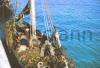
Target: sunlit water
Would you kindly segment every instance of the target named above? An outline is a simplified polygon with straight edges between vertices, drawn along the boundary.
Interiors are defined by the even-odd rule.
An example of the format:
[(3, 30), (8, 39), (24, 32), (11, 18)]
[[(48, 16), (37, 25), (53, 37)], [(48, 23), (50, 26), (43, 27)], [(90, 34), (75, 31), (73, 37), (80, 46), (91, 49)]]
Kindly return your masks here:
[[(61, 41), (63, 46), (66, 50), (66, 53), (68, 53), (69, 57), (72, 59), (76, 66), (76, 68), (100, 68), (100, 34), (99, 36), (100, 32), (100, 0), (49, 0), (49, 7), (51, 11), (50, 11), (52, 15), (52, 19), (57, 28), (57, 29), (60, 33), (61, 37)], [(36, 0), (36, 16), (37, 28), (42, 31), (44, 31), (44, 29), (42, 25), (44, 25), (42, 14), (41, 0)], [(18, 0), (17, 12), (16, 15), (23, 9), (23, 6), (25, 6), (27, 2), (28, 1), (22, 2), (25, 0)], [(29, 16), (25, 16), (24, 19), (25, 21), (30, 22)], [(72, 30), (77, 30), (73, 36), (73, 40), (72, 38), (71, 31), (74, 31)], [(89, 36), (89, 32), (87, 30), (89, 30), (92, 34), (92, 40)], [(84, 40), (84, 31), (87, 31), (86, 33), (86, 37)], [(77, 31), (80, 35), (78, 40), (77, 38)], [(14, 3), (13, 5), (15, 6)]]

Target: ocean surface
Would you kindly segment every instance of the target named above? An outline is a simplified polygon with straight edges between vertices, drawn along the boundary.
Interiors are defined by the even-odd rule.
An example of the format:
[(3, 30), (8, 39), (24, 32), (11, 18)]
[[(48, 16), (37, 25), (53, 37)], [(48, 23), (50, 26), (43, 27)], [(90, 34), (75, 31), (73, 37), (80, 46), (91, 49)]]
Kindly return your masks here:
[[(100, 68), (100, 0), (47, 0), (48, 2), (49, 7), (51, 15), (52, 15), (51, 18), (53, 22), (60, 34), (60, 37), (62, 45), (66, 50), (66, 52), (68, 55), (72, 60), (75, 64), (76, 68)], [(37, 29), (41, 30), (39, 31), (44, 31), (44, 27), (43, 16), (41, 0), (36, 0), (35, 4), (36, 10), (36, 17)], [(23, 9), (27, 2), (26, 0), (17, 0), (17, 6), (16, 15)], [(27, 16), (25, 16), (23, 20), (30, 22), (30, 18), (28, 14)], [(13, 6), (16, 6), (15, 4), (16, 4), (15, 0), (13, 0)]]

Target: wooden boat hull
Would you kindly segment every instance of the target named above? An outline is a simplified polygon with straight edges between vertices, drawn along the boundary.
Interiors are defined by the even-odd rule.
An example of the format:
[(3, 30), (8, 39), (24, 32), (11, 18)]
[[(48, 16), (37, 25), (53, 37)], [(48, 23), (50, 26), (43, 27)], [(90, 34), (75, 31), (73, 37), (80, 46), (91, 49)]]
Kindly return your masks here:
[[(16, 39), (15, 35), (14, 38), (12, 34), (16, 33), (12, 31), (15, 31), (11, 28), (15, 28), (14, 26), (7, 26), (6, 31), (7, 29), (6, 34), (6, 39), (5, 37), (7, 44), (8, 49), (11, 55), (12, 54), (13, 54), (15, 58), (18, 62), (19, 66), (22, 68), (39, 68), (38, 65), (43, 67), (52, 68), (64, 68), (65, 66), (64, 60), (66, 60), (68, 63), (68, 68), (75, 68), (74, 64), (72, 62), (66, 54), (65, 55), (64, 48), (60, 47), (62, 48), (59, 48), (53, 47), (55, 52), (55, 55), (51, 55), (49, 50), (50, 50), (48, 46), (44, 48), (47, 50), (45, 50), (45, 54), (42, 58), (40, 54), (42, 45), (35, 45), (27, 47), (28, 49), (24, 51), (20, 52), (19, 51), (21, 45), (17, 44), (17, 47), (16, 45), (16, 41), (13, 39)], [(26, 32), (22, 29), (24, 29), (23, 27), (16, 25), (16, 30), (19, 31), (23, 32), (21, 33)], [(47, 40), (46, 36), (42, 36), (42, 41), (41, 39), (37, 39), (40, 40), (43, 44), (45, 40)], [(37, 29), (37, 36), (41, 38), (41, 31), (40, 33)], [(11, 25), (10, 21), (9, 24)], [(26, 45), (23, 46), (26, 47)], [(18, 37), (20, 37), (19, 35)], [(9, 33), (10, 32), (12, 33)]]

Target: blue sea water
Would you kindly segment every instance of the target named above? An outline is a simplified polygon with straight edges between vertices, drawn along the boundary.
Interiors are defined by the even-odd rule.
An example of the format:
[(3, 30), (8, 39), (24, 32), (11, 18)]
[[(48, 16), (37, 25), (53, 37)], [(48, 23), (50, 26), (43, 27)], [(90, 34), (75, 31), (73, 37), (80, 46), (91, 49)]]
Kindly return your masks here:
[[(100, 0), (48, 0), (48, 4), (50, 9), (50, 11), (52, 15), (52, 19), (58, 30), (62, 39), (61, 38), (61, 42), (63, 46), (66, 50), (66, 52), (68, 55), (72, 60), (75, 64), (76, 68), (100, 68), (100, 34), (99, 36), (100, 32)], [(44, 25), (42, 11), (41, 2), (40, 0), (36, 0), (35, 4), (36, 8), (36, 18), (37, 28), (42, 31), (44, 30), (43, 25)], [(22, 11), (23, 7), (26, 5), (27, 1), (25, 0), (18, 0), (18, 3), (16, 15), (18, 15), (19, 12)], [(28, 16), (30, 15), (24, 17), (24, 19), (25, 21), (30, 22), (30, 17)], [(88, 32), (89, 30), (92, 34), (92, 39), (89, 39), (89, 35)], [(75, 31), (76, 29), (75, 35), (73, 35), (73, 39), (71, 39), (72, 37), (71, 31)], [(84, 40), (84, 37), (83, 39), (84, 31), (87, 31), (87, 35), (86, 36)], [(78, 39), (77, 38), (77, 31), (80, 35), (80, 40)], [(15, 0), (13, 0), (14, 2), (15, 4)], [(13, 4), (14, 6), (16, 5), (14, 4)]]

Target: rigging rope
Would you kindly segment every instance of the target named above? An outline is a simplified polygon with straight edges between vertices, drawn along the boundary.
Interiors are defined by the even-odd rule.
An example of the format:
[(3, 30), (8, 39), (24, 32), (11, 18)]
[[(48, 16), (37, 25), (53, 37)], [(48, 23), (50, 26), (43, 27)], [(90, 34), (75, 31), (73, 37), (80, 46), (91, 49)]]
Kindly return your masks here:
[(49, 30), (48, 25), (48, 21), (46, 17), (46, 9), (44, 5), (44, 1), (43, 3), (42, 0), (41, 0), (43, 12), (43, 16), (45, 25), (46, 31), (47, 39), (49, 39), (48, 30)]
[[(58, 43), (59, 47), (61, 47), (60, 39), (59, 38), (59, 34), (56, 30), (52, 20), (51, 17), (50, 9), (49, 9), (48, 5), (47, 0), (44, 0), (44, 6), (43, 10), (45, 10), (45, 12), (47, 15), (46, 21), (44, 21), (47, 25), (46, 24), (46, 28), (50, 29), (49, 28), (51, 29), (51, 38), (54, 33), (54, 36), (56, 40), (52, 40), (55, 41)], [(50, 33), (49, 36), (50, 38)], [(50, 23), (50, 27), (49, 25)], [(45, 16), (45, 15), (44, 14), (44, 16)]]
[(16, 13), (18, 5), (18, 0), (16, 0), (15, 8), (14, 11), (15, 9), (14, 14), (14, 23), (13, 26), (14, 24), (13, 28), (14, 26), (14, 31), (16, 31)]
[(47, 0), (43, 0), (45, 1), (46, 9), (48, 17), (48, 20), (51, 26), (51, 31), (54, 32), (52, 31), (56, 28), (55, 27), (51, 18), (51, 15), (50, 8), (49, 8)]
[[(51, 26), (52, 27), (49, 20), (48, 15), (48, 10), (47, 12), (48, 9), (47, 2), (44, 0), (45, 12), (46, 10), (47, 16), (46, 15), (47, 19), (48, 23), (47, 21), (48, 27), (47, 25), (48, 29), (48, 30), (52, 31), (52, 30)], [(49, 35), (50, 37), (50, 32)], [(50, 23), (50, 26), (49, 25)]]
[[(48, 4), (46, 0), (43, 0), (44, 1), (40, 3), (42, 3), (43, 13), (45, 26), (46, 30), (46, 33), (49, 37), (50, 35), (50, 32), (53, 33), (55, 30), (56, 30), (52, 20), (51, 17), (50, 8), (49, 10)], [(48, 31), (49, 31), (50, 31), (49, 33)], [(42, 1), (42, 0), (41, 0), (41, 1)]]

